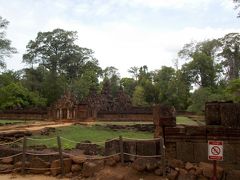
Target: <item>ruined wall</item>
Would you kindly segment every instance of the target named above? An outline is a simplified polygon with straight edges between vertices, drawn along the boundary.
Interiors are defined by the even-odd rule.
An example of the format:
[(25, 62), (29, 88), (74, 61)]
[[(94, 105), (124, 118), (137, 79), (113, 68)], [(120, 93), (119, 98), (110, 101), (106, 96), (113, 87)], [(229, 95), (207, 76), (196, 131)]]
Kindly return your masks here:
[(47, 116), (47, 111), (43, 110), (9, 110), (7, 111), (0, 111), (0, 119), (5, 119), (22, 120), (42, 120), (47, 119), (48, 115)]
[(151, 113), (149, 114), (136, 114), (128, 113), (130, 114), (120, 113), (122, 114), (118, 113), (100, 113), (102, 114), (98, 114), (97, 119), (99, 121), (148, 121), (152, 122), (153, 121), (153, 117)]
[(176, 127), (169, 127), (165, 128), (165, 143), (167, 150), (167, 156), (179, 159), (184, 161), (195, 162), (202, 162), (200, 161), (208, 162), (208, 140), (220, 140), (224, 141), (224, 160), (219, 164), (232, 164), (238, 168), (240, 168), (240, 128), (231, 128), (216, 126), (204, 126), (200, 127), (194, 126), (178, 126)]
[(209, 102), (205, 104), (205, 114), (206, 124), (209, 125), (221, 125), (229, 127), (238, 128), (240, 128), (240, 103), (224, 102)]

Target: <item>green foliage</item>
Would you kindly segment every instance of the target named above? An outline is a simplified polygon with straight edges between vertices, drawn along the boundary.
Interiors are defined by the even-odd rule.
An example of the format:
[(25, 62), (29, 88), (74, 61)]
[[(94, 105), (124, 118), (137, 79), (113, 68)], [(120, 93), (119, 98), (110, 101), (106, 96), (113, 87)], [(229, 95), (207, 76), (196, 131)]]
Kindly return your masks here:
[(218, 55), (222, 57), (221, 64), (226, 68), (225, 70), (227, 74), (229, 79), (231, 80), (239, 78), (240, 70), (240, 34), (238, 33), (230, 33), (219, 39), (220, 45), (221, 50), (223, 50)]
[(165, 104), (175, 106), (176, 109), (185, 109), (188, 104), (189, 93), (189, 89), (190, 89), (189, 85), (186, 81), (183, 72), (179, 70), (175, 71), (172, 67), (168, 67), (164, 66), (159, 70), (154, 72), (154, 73), (153, 77), (158, 96), (158, 102), (162, 104)]
[[(31, 90), (36, 90), (40, 92), (42, 96), (48, 98), (48, 105), (52, 103), (62, 95), (64, 91), (69, 90), (73, 91), (77, 96), (79, 100), (81, 100), (88, 95), (90, 88), (98, 89), (98, 78), (101, 73), (101, 69), (98, 65), (98, 61), (93, 57), (93, 51), (90, 49), (80, 47), (74, 43), (77, 39), (77, 32), (73, 31), (66, 31), (62, 29), (54, 29), (53, 31), (47, 32), (39, 32), (35, 40), (31, 40), (27, 46), (27, 52), (23, 56), (23, 62), (29, 64), (33, 67), (25, 70), (25, 75), (23, 84)], [(32, 68), (37, 65), (37, 68)]]
[(228, 93), (232, 100), (239, 102), (240, 102), (240, 79), (236, 79), (231, 81), (230, 81), (226, 89), (226, 93)]
[(136, 86), (136, 87), (133, 94), (132, 100), (132, 104), (135, 106), (142, 106), (140, 107), (148, 106), (148, 104), (145, 99), (144, 92), (144, 88), (141, 86), (140, 85)]
[(204, 88), (200, 88), (196, 90), (195, 90), (191, 96), (190, 101), (191, 99), (191, 104), (188, 108), (187, 110), (191, 112), (194, 112), (201, 113), (204, 111), (205, 107), (205, 103), (207, 102), (216, 101), (220, 101), (229, 100), (229, 96), (226, 94), (225, 93), (221, 88), (217, 89)]
[(106, 67), (103, 71), (103, 84), (107, 81), (108, 81), (110, 88), (110, 95), (114, 97), (115, 97), (120, 87), (120, 75), (117, 68), (116, 68), (112, 66), (108, 67)]
[(188, 77), (188, 79), (192, 85), (193, 84), (198, 85), (202, 87), (214, 87), (216, 83), (216, 79), (218, 79), (219, 71), (220, 66), (215, 63), (217, 55), (217, 50), (220, 43), (216, 40), (209, 40), (207, 41), (202, 41), (204, 42), (186, 44), (181, 51), (178, 52), (179, 57), (185, 60), (191, 61), (185, 64), (184, 63), (183, 68)]
[(1, 88), (0, 89), (0, 109), (9, 109), (20, 108), (40, 106), (44, 106), (46, 103), (46, 99), (40, 97), (37, 93), (28, 91), (27, 89), (23, 87), (20, 83), (12, 83), (10, 84), (5, 86)]
[(120, 80), (120, 84), (123, 88), (124, 92), (130, 96), (131, 98), (133, 95), (133, 93), (137, 84), (137, 80), (136, 82), (133, 78), (123, 78)]
[(0, 88), (8, 85), (14, 82), (18, 82), (20, 80), (20, 76), (19, 72), (7, 71), (5, 73), (4, 71), (1, 75), (0, 73)]
[(0, 68), (4, 68), (6, 66), (4, 60), (5, 57), (10, 57), (11, 55), (12, 54), (17, 52), (15, 48), (11, 47), (11, 42), (10, 40), (6, 38), (6, 34), (5, 30), (7, 27), (9, 23), (6, 19), (3, 19), (0, 15)]

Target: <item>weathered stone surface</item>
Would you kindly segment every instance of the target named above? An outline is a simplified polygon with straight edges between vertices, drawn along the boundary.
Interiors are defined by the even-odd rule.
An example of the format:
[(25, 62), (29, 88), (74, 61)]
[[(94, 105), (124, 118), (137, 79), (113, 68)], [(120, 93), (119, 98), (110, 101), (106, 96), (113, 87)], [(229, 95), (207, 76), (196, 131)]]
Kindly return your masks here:
[(89, 160), (91, 161), (87, 161), (83, 163), (82, 173), (84, 177), (90, 177), (94, 175), (94, 173), (95, 173), (103, 169), (104, 167), (104, 160)]
[(196, 177), (198, 178), (196, 179), (201, 180), (208, 180), (210, 179), (202, 175)]
[(120, 174), (107, 174), (103, 177), (100, 177), (99, 180), (125, 180), (125, 179), (124, 175)]
[(72, 178), (73, 175), (72, 172), (68, 172), (70, 173), (65, 174), (65, 177), (70, 178)]
[(240, 178), (240, 170), (232, 170), (228, 172), (227, 175), (226, 180), (239, 180)]
[(43, 174), (45, 175), (50, 175), (51, 173), (52, 172), (48, 171)]
[[(197, 180), (197, 176), (193, 174), (186, 174), (185, 178), (181, 180)], [(179, 177), (178, 178), (179, 180)]]
[(158, 126), (176, 126), (176, 112), (174, 107), (173, 106), (159, 105), (160, 104), (153, 106), (153, 120), (155, 125)]
[[(123, 142), (124, 152), (132, 154), (136, 154), (137, 152), (137, 145), (136, 141), (125, 141)], [(136, 158), (137, 157), (129, 156), (124, 156), (124, 160), (127, 161), (134, 161)]]
[(187, 170), (180, 168), (179, 171), (179, 175), (184, 176), (188, 173)]
[(185, 164), (185, 169), (189, 171), (189, 170), (194, 169), (195, 169), (194, 165), (192, 163), (188, 162)]
[(93, 179), (102, 180), (127, 180), (130, 178), (125, 178), (125, 177), (124, 173), (115, 172), (110, 170), (108, 171), (106, 171), (102, 173), (99, 174), (101, 175), (96, 174), (96, 179), (94, 176)]
[(102, 170), (103, 169), (105, 164), (104, 165), (104, 160), (92, 160), (92, 162), (93, 162), (97, 165), (96, 170), (97, 171)]
[(195, 175), (199, 176), (202, 175), (203, 171), (203, 169), (198, 167), (194, 167), (196, 168)]
[[(19, 161), (15, 163), (14, 166), (15, 169), (20, 169), (22, 166), (22, 161)], [(25, 163), (25, 167), (28, 168), (30, 166), (30, 162), (26, 161)]]
[(3, 159), (2, 158), (1, 163), (6, 164), (12, 164), (13, 162), (13, 158), (12, 157), (8, 157)]
[(194, 149), (194, 161), (196, 162), (207, 161), (208, 159), (208, 144), (206, 143), (193, 143)]
[(117, 156), (113, 156), (113, 158), (116, 162), (120, 162), (121, 158), (120, 160), (120, 155), (115, 155)]
[(78, 164), (73, 164), (71, 168), (71, 171), (74, 172), (80, 172), (82, 170), (82, 166)]
[(113, 166), (117, 164), (116, 160), (112, 157), (105, 159), (105, 165), (112, 166)]
[(146, 160), (146, 168), (148, 171), (152, 171), (156, 169), (158, 166), (158, 161), (154, 158), (149, 158), (147, 159)]
[[(54, 177), (55, 176), (61, 172), (61, 169), (60, 160), (56, 160), (52, 162), (51, 164), (51, 168), (50, 171), (51, 169), (51, 173)], [(72, 161), (70, 158), (65, 158), (64, 160), (63, 158), (64, 164), (64, 171), (65, 173), (69, 173), (71, 171)]]
[(78, 149), (83, 150), (85, 155), (96, 155), (101, 153), (101, 147), (99, 145), (95, 144), (91, 144), (91, 142), (89, 141), (84, 141), (86, 142), (76, 144), (76, 149)]
[(120, 151), (119, 140), (111, 140), (113, 141), (109, 141), (105, 142), (105, 155), (111, 155), (117, 153), (121, 152)]
[(177, 159), (181, 159), (181, 160), (190, 162), (194, 162), (194, 144), (190, 142), (178, 142), (176, 143), (177, 147), (176, 149), (177, 151)]
[[(208, 163), (200, 162), (199, 165), (200, 169), (201, 167), (203, 171), (203, 175), (206, 177), (211, 178), (213, 175), (213, 165)], [(223, 174), (223, 168), (222, 168), (219, 166), (217, 166), (217, 173), (216, 171), (217, 175), (217, 178), (220, 179), (221, 179), (221, 178)]]
[(154, 141), (138, 141), (137, 144), (137, 154), (140, 155), (156, 155), (157, 152), (155, 151), (157, 150), (156, 146), (156, 142)]
[(34, 157), (30, 162), (30, 163), (29, 167), (31, 168), (30, 171), (31, 173), (38, 174), (43, 174), (49, 170), (48, 168), (50, 167), (50, 164), (37, 157)]
[(159, 168), (155, 170), (154, 173), (159, 176), (162, 176), (163, 174), (163, 168)]
[(93, 176), (97, 169), (97, 165), (95, 163), (91, 162), (86, 162), (83, 164), (82, 175), (85, 177), (89, 177)]
[(169, 161), (168, 162), (170, 167), (174, 168), (178, 167), (176, 168), (184, 168), (184, 164), (183, 161), (176, 159), (169, 159)]
[(132, 164), (132, 166), (135, 170), (140, 171), (144, 171), (146, 168), (146, 159), (142, 158), (139, 158), (135, 160)]
[(14, 166), (10, 164), (0, 164), (0, 171), (11, 171), (12, 170)]
[(170, 180), (175, 180), (177, 178), (178, 174), (178, 172), (172, 169), (171, 170), (170, 172), (167, 176), (167, 178)]
[(191, 169), (187, 172), (192, 175), (196, 175), (196, 169), (194, 168)]
[(79, 164), (83, 164), (85, 160), (81, 157), (74, 156), (70, 156), (70, 158), (74, 163)]

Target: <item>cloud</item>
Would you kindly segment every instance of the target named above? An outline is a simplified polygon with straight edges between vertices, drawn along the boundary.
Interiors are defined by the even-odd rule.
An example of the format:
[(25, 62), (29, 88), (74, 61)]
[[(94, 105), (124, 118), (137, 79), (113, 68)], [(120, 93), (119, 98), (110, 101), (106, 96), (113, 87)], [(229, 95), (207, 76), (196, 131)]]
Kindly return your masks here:
[[(128, 9), (129, 7), (136, 8), (145, 7), (157, 10), (161, 8), (180, 8), (185, 9), (190, 8), (196, 8), (200, 9), (206, 7), (211, 3), (216, 3), (216, 0), (128, 0), (90, 1), (69, 1), (65, 0), (53, 1), (48, 0), (38, 1), (13, 1), (11, 3), (2, 3), (0, 0), (1, 4), (0, 11), (2, 16), (10, 21), (10, 25), (8, 31), (8, 36), (13, 42), (13, 46), (17, 47), (19, 54), (8, 60), (8, 68), (13, 69), (19, 69), (25, 66), (20, 64), (22, 55), (29, 40), (35, 39), (38, 31), (49, 31), (59, 27), (68, 30), (77, 30), (79, 37), (78, 44), (83, 47), (91, 48), (95, 51), (95, 55), (103, 68), (107, 66), (114, 66), (119, 69), (122, 76), (128, 75), (126, 70), (133, 66), (138, 66), (147, 65), (150, 70), (158, 69), (164, 65), (173, 65), (172, 60), (177, 57), (177, 52), (182, 48), (184, 44), (194, 40), (200, 41), (202, 40), (221, 37), (227, 33), (232, 32), (239, 32), (240, 29), (228, 28), (215, 28), (210, 26), (194, 26), (189, 24), (182, 28), (175, 29), (166, 27), (166, 22), (160, 22), (149, 27), (146, 21), (139, 24), (131, 23), (136, 16), (132, 16), (133, 12)], [(220, 6), (229, 8), (230, 4), (228, 0), (220, 0)], [(152, 12), (146, 11), (141, 11), (143, 17)], [(219, 15), (220, 19), (226, 15)], [(177, 24), (182, 22), (174, 22)]]

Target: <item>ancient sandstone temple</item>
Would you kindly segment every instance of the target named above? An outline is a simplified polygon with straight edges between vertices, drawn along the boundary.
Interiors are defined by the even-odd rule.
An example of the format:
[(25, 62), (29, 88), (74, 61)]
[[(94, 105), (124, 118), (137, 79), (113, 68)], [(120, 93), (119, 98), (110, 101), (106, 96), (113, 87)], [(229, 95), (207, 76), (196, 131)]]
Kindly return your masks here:
[(89, 110), (88, 105), (83, 103), (78, 103), (75, 96), (71, 93), (70, 92), (66, 92), (63, 96), (54, 103), (50, 108), (48, 112), (48, 116), (50, 119), (63, 120), (83, 120), (93, 116), (94, 113), (93, 112)]

